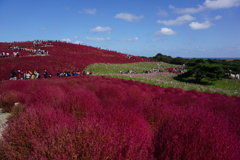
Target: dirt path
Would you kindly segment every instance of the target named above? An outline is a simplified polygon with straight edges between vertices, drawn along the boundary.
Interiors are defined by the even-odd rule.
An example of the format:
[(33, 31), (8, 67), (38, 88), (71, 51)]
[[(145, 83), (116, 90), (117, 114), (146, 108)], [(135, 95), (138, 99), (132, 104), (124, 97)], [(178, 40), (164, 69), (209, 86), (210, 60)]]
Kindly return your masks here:
[(12, 114), (8, 113), (4, 113), (2, 112), (2, 108), (0, 108), (0, 140), (2, 137), (2, 133), (5, 127), (7, 127), (7, 123), (6, 125), (7, 122), (7, 118)]

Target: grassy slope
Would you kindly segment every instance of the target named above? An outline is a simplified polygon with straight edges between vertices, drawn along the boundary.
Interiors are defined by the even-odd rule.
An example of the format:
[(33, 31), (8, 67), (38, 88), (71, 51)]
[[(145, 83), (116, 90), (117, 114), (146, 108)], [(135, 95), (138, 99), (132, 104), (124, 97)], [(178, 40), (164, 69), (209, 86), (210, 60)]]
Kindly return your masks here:
[[(125, 73), (126, 70), (133, 70), (139, 72), (137, 73), (142, 73), (143, 70), (149, 70), (153, 68), (157, 68), (157, 63), (151, 62), (139, 62), (141, 63), (119, 64), (94, 64), (87, 67), (86, 70), (88, 71), (92, 70), (95, 75), (103, 75), (109, 77), (113, 77), (125, 79), (129, 79), (142, 82), (160, 86), (164, 87), (168, 87), (181, 88), (185, 90), (190, 90), (194, 89), (198, 91), (205, 92), (213, 92), (211, 93), (217, 92), (223, 94), (225, 94), (231, 96), (240, 96), (240, 80), (232, 79), (224, 79), (217, 81), (210, 85), (204, 85), (189, 83), (182, 82), (178, 81), (173, 78), (176, 74), (166, 72), (147, 74), (125, 74), (121, 75), (120, 76), (119, 71), (123, 71)], [(161, 63), (163, 67), (163, 68), (167, 68), (171, 67), (171, 64), (163, 63)], [(177, 67), (179, 66), (175, 66), (173, 67)]]
[[(125, 72), (125, 71), (129, 70), (133, 70), (139, 72), (137, 73), (142, 73), (144, 69), (145, 70), (151, 70), (153, 68), (158, 68), (158, 66), (156, 62), (137, 62), (137, 63), (119, 64), (113, 64), (97, 63), (89, 66), (85, 69), (88, 71), (92, 70), (96, 74), (104, 74), (115, 73), (119, 73), (121, 71)], [(168, 64), (168, 63), (161, 62), (161, 66), (164, 68), (171, 68), (172, 66), (172, 64)], [(179, 65), (174, 65), (174, 67), (179, 67)]]

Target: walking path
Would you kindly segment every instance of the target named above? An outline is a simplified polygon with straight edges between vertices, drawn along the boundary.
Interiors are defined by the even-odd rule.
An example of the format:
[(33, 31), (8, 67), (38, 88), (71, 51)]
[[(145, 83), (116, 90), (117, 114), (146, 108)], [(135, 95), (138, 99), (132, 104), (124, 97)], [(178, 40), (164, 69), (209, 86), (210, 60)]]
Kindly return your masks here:
[(7, 121), (7, 118), (10, 117), (11, 114), (9, 113), (4, 113), (2, 112), (2, 108), (0, 108), (0, 140), (2, 137), (2, 133), (5, 127), (7, 127), (7, 123), (6, 125)]

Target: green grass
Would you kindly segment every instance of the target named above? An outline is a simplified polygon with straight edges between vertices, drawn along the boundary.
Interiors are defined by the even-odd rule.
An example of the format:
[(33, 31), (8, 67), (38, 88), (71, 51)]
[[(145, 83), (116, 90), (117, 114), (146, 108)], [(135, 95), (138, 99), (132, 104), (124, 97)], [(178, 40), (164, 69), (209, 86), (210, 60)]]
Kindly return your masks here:
[[(96, 74), (102, 74), (115, 73), (119, 73), (121, 71), (125, 73), (128, 70), (133, 70), (137, 72), (138, 73), (142, 73), (144, 69), (145, 70), (150, 70), (154, 68), (158, 68), (158, 66), (156, 62), (140, 62), (136, 63), (120, 64), (112, 64), (98, 63), (91, 65), (86, 68), (86, 71), (92, 71)], [(173, 65), (162, 62), (161, 63), (162, 67), (165, 68), (169, 68)], [(176, 65), (175, 65), (176, 67), (178, 66)]]
[[(153, 68), (158, 68), (157, 63), (149, 62), (140, 62), (142, 63), (120, 64), (94, 64), (87, 67), (86, 70), (88, 71), (92, 70), (94, 75), (101, 75), (109, 77), (132, 80), (138, 81), (150, 84), (161, 86), (166, 88), (170, 87), (177, 88), (181, 88), (185, 90), (191, 90), (193, 89), (202, 92), (209, 92), (213, 93), (215, 92), (228, 95), (231, 96), (240, 96), (240, 80), (234, 79), (224, 79), (216, 81), (212, 84), (209, 85), (205, 85), (190, 83), (183, 82), (175, 80), (174, 78), (176, 74), (165, 72), (156, 73), (148, 74), (142, 74), (144, 69), (145, 70), (149, 70)], [(125, 73), (126, 70), (133, 70), (140, 74), (119, 74), (119, 71), (123, 71)], [(161, 63), (164, 69), (165, 68), (169, 68), (173, 65), (165, 63)], [(180, 67), (176, 65), (175, 65), (172, 67)], [(164, 71), (163, 68), (162, 71)]]

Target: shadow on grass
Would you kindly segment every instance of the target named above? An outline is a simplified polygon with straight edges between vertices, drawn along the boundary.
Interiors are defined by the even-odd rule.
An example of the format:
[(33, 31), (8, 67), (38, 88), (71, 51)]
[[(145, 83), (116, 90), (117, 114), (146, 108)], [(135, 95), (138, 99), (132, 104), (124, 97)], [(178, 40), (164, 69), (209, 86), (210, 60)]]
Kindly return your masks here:
[(205, 79), (203, 79), (200, 81), (195, 81), (197, 80), (192, 77), (189, 78), (188, 76), (188, 78), (176, 76), (172, 78), (176, 79), (175, 80), (187, 83), (197, 84), (204, 85), (210, 85), (215, 84), (213, 82)]

